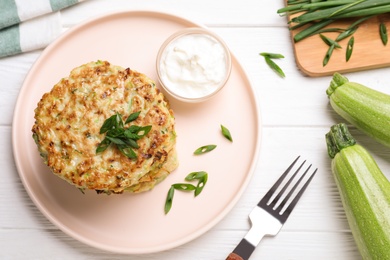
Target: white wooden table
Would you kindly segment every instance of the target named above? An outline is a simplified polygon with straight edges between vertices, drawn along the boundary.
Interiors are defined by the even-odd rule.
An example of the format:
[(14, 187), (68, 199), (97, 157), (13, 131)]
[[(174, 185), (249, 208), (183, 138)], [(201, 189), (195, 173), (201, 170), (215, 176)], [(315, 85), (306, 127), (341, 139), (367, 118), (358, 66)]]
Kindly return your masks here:
[[(343, 120), (331, 110), (325, 92), (331, 77), (309, 78), (302, 74), (297, 68), (285, 19), (278, 16), (275, 11), (284, 5), (282, 0), (269, 1), (249, 0), (243, 1), (221, 0), (200, 0), (194, 1), (172, 0), (89, 0), (61, 12), (64, 30), (92, 17), (116, 10), (156, 10), (176, 14), (208, 26), (224, 38), (248, 74), (260, 102), (263, 130), (260, 156), (252, 180), (241, 198), (229, 214), (219, 223), (206, 233), (193, 241), (168, 251), (147, 255), (117, 255), (87, 246), (66, 235), (44, 217), (31, 201), (22, 184), (14, 163), (11, 140), (13, 109), (25, 76), (42, 51), (37, 51), (0, 59), (0, 167), (1, 171), (0, 208), (0, 259), (189, 259), (224, 259), (241, 239), (249, 228), (248, 214), (260, 198), (289, 163), (299, 154), (319, 168), (318, 174), (283, 228), (276, 237), (265, 237), (253, 255), (252, 259), (360, 259), (347, 222), (330, 168), (324, 137), (330, 126)], [(389, 68), (347, 74), (350, 80), (361, 83), (389, 94)], [(351, 133), (371, 152), (386, 175), (390, 177), (390, 155), (389, 150), (371, 140), (352, 127)], [(272, 52), (284, 54), (286, 58), (278, 62), (287, 75), (284, 80), (267, 67), (259, 52)]]

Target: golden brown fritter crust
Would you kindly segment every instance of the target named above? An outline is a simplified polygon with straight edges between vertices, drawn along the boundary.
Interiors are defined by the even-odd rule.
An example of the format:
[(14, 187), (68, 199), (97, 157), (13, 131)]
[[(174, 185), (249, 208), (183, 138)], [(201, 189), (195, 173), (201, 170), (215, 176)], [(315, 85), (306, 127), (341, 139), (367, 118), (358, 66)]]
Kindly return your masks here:
[[(154, 82), (145, 75), (130, 69), (112, 65), (106, 61), (99, 61), (85, 64), (72, 70), (69, 76), (60, 80), (49, 93), (44, 94), (35, 111), (35, 123), (32, 129), (33, 135), (39, 150), (46, 163), (54, 173), (79, 188), (96, 190), (106, 192), (120, 193), (126, 190), (137, 192), (151, 189), (155, 184), (165, 178), (177, 165), (175, 149), (176, 136), (174, 128), (174, 115), (163, 95), (156, 87)], [(124, 121), (132, 113), (141, 111), (139, 117), (131, 123), (141, 126), (153, 125), (151, 131), (138, 141), (140, 148), (136, 149), (137, 159), (130, 159), (123, 155), (115, 146), (111, 146), (102, 153), (96, 154), (97, 145), (104, 139), (104, 134), (99, 133), (101, 126), (105, 120), (116, 113), (121, 114)]]

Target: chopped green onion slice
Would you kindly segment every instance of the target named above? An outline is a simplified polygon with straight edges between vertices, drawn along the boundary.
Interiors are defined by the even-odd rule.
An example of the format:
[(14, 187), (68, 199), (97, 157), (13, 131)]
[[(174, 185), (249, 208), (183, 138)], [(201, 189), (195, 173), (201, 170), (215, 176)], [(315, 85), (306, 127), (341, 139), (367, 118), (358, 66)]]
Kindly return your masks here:
[(186, 191), (191, 191), (196, 189), (196, 188), (193, 184), (185, 183), (175, 183), (177, 184), (173, 184), (172, 187), (173, 187), (177, 190)]
[(111, 144), (116, 145), (120, 152), (127, 157), (132, 159), (136, 159), (138, 155), (134, 152), (133, 148), (135, 149), (140, 148), (136, 141), (149, 133), (152, 127), (151, 125), (147, 126), (142, 126), (132, 125), (128, 128), (124, 128), (124, 125), (129, 123), (133, 121), (138, 118), (141, 111), (130, 114), (125, 123), (123, 122), (121, 114), (117, 113), (105, 120), (100, 130), (100, 134), (105, 134), (106, 136), (96, 148), (96, 153), (100, 153), (106, 150)]
[(334, 45), (331, 45), (328, 50), (323, 60), (323, 66), (326, 66), (329, 61), (335, 47)]
[(108, 148), (111, 143), (111, 141), (106, 138), (98, 145), (98, 146), (96, 150), (96, 153), (100, 153), (104, 151)]
[(165, 214), (167, 214), (170, 210), (172, 206), (173, 199), (174, 193), (175, 188), (172, 185), (168, 192), (166, 199), (164, 210)]
[(208, 178), (208, 174), (205, 174), (199, 181), (196, 187), (195, 192), (195, 197), (199, 195), (202, 191), (204, 187), (207, 182)]
[(334, 45), (336, 49), (337, 48), (341, 48), (341, 47), (337, 42), (322, 34), (320, 34), (321, 39), (329, 46), (330, 46)]
[(126, 119), (125, 124), (127, 124), (137, 119), (141, 111), (140, 111), (130, 114), (128, 118)]
[(352, 36), (348, 42), (346, 52), (346, 62), (347, 60), (348, 62), (351, 57), (353, 51), (354, 41), (354, 37)]
[(355, 27), (353, 27), (344, 31), (345, 32), (340, 33), (335, 40), (336, 41), (340, 41), (350, 36), (354, 33), (355, 33), (358, 28), (357, 26)]
[(200, 171), (196, 172), (193, 172), (187, 175), (185, 179), (186, 181), (190, 181), (198, 179), (202, 179), (208, 174), (204, 171)]
[(203, 154), (209, 152), (213, 150), (218, 146), (216, 145), (204, 145), (206, 146), (202, 146), (195, 150), (194, 153), (196, 155), (198, 155)]
[(172, 206), (173, 197), (174, 193), (174, 190), (187, 191), (194, 191), (194, 195), (195, 197), (199, 195), (202, 191), (208, 179), (208, 175), (207, 173), (203, 171), (198, 171), (200, 172), (193, 172), (187, 175), (185, 179), (187, 181), (198, 180), (198, 183), (195, 187), (193, 184), (187, 183), (178, 183), (172, 184), (168, 192), (165, 204), (165, 214), (167, 214), (170, 210)]
[(258, 54), (264, 57), (268, 57), (272, 59), (278, 59), (283, 58), (285, 57), (281, 54), (273, 53), (261, 52), (263, 53)]
[(266, 62), (270, 68), (274, 70), (280, 77), (284, 78), (285, 76), (284, 72), (283, 71), (272, 59), (267, 56), (264, 57)]
[(229, 141), (233, 142), (233, 140), (230, 132), (225, 126), (221, 125), (221, 129), (223, 136), (229, 140)]
[(388, 41), (388, 37), (386, 25), (384, 23), (380, 23), (380, 35), (383, 45), (385, 45), (386, 46)]
[(138, 158), (137, 157), (137, 155), (132, 148), (128, 147), (124, 145), (117, 145), (118, 149), (120, 150), (122, 154), (129, 158), (134, 159)]

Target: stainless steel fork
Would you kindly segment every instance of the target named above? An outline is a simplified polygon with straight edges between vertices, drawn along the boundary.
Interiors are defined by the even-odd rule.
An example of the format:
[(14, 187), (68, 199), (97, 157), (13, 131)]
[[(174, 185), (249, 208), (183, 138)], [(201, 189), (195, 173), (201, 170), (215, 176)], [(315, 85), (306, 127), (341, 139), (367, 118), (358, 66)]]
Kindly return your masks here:
[(303, 185), (299, 186), (305, 176), (309, 171), (312, 165), (307, 168), (301, 176), (289, 190), (287, 195), (285, 195), (290, 185), (302, 168), (306, 161), (302, 163), (290, 178), (284, 185), (283, 187), (279, 187), (301, 156), (298, 156), (271, 188), (252, 211), (249, 216), (252, 226), (248, 232), (233, 251), (225, 260), (248, 260), (258, 244), (265, 235), (269, 235), (273, 236), (277, 235), (286, 221), (295, 206), (317, 171), (317, 168), (307, 179)]

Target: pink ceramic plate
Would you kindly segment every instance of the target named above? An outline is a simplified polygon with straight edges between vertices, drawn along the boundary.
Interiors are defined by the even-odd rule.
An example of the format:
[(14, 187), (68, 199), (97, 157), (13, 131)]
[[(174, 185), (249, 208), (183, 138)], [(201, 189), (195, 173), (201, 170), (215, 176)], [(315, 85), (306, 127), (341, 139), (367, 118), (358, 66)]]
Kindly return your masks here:
[[(13, 145), (15, 161), (24, 186), (35, 204), (48, 219), (66, 233), (82, 242), (101, 249), (121, 253), (139, 254), (155, 252), (172, 248), (183, 244), (199, 236), (211, 228), (229, 212), (242, 194), (252, 175), (259, 148), (261, 129), (257, 104), (252, 88), (244, 71), (234, 57), (231, 76), (225, 88), (214, 98), (204, 103), (187, 105), (170, 100), (176, 117), (177, 147), (180, 163), (179, 168), (151, 191), (142, 194), (104, 195), (89, 191), (84, 195), (77, 189), (52, 174), (42, 161), (31, 136), (31, 130), (35, 108), (42, 95), (50, 90), (62, 77), (67, 76), (72, 68), (91, 61), (107, 60), (114, 64), (135, 69), (148, 75), (157, 81), (155, 61), (159, 47), (168, 36), (181, 29), (200, 25), (179, 17), (163, 13), (147, 11), (128, 11), (108, 15), (94, 19), (73, 28), (68, 31), (46, 49), (31, 69), (22, 88), (16, 105), (13, 126)], [(164, 215), (164, 205), (166, 196), (171, 184), (184, 181), (184, 177), (192, 171), (207, 171), (209, 175), (208, 183), (202, 193), (196, 198), (190, 193), (176, 192), (171, 210), (168, 215)], [(199, 156), (194, 156), (193, 151), (200, 146), (214, 143), (218, 146), (213, 152)], [(230, 142), (221, 135), (220, 124), (224, 125), (230, 129), (234, 142)]]

